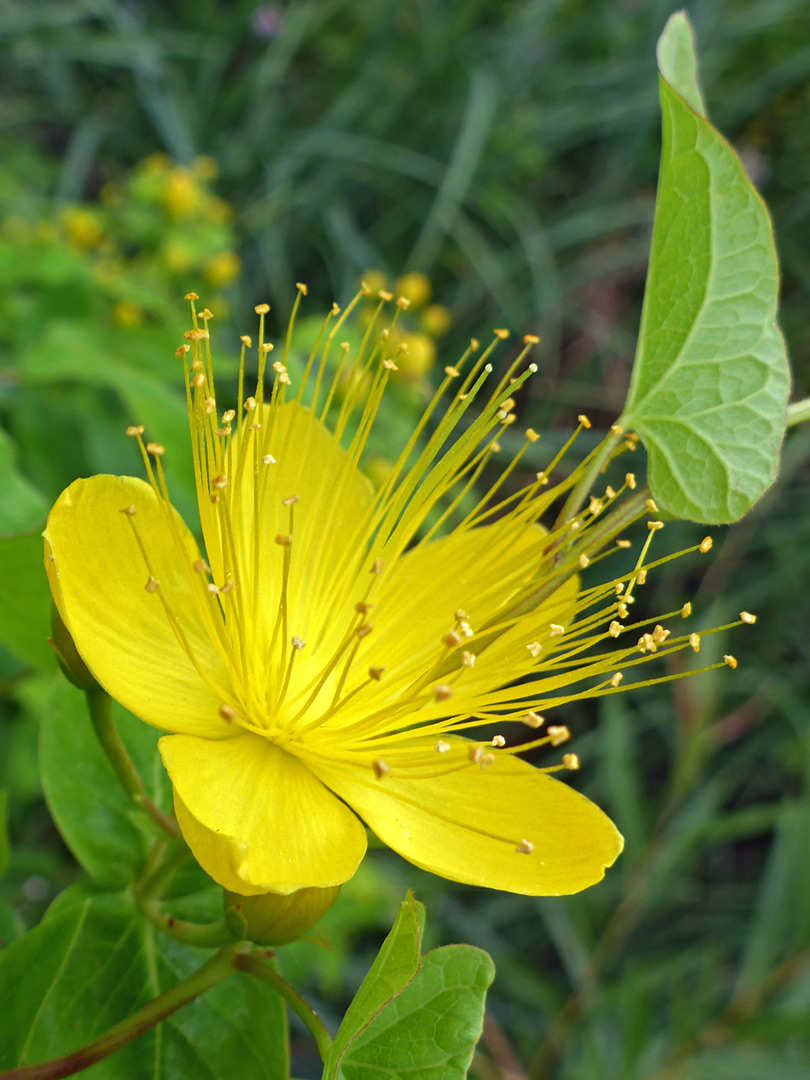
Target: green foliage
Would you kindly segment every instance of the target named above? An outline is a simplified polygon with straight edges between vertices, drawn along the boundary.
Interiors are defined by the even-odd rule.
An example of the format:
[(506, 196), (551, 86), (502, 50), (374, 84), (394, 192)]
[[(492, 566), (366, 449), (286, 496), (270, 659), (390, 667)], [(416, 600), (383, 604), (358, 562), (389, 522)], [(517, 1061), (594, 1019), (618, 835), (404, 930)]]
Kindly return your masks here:
[(409, 895), (401, 906), (393, 927), (338, 1030), (324, 1066), (323, 1080), (370, 1080), (381, 1073), (396, 1077), (406, 1075), (432, 1080), (462, 1080), (467, 1074), (474, 1047), (482, 1031), (484, 997), (495, 973), (488, 954), (470, 946), (445, 946), (420, 957), (420, 947), (425, 909)]
[(678, 80), (673, 87), (663, 76), (660, 83), (663, 130), (663, 146), (650, 262), (636, 358), (622, 423), (639, 431), (649, 455), (649, 481), (656, 500), (671, 515), (709, 523), (727, 523), (739, 519), (774, 480), (785, 426), (789, 376), (783, 340), (776, 324), (778, 269), (768, 213), (731, 148), (687, 99), (701, 106), (688, 25), (684, 15), (675, 15), (661, 38), (662, 73)]
[[(62, 894), (40, 925), (0, 954), (0, 1067), (46, 1060), (69, 1052), (96, 1037), (197, 968), (201, 955), (169, 941), (142, 920), (125, 894), (101, 893), (78, 887)], [(281, 999), (266, 985), (236, 974), (169, 1018), (162, 1025), (93, 1067), (92, 1076), (112, 1080), (140, 1080), (146, 1076), (168, 1080), (181, 1076), (204, 1075), (221, 1080), (232, 1080), (236, 1067), (240, 1076), (262, 1080), (286, 1080), (283, 1049), (286, 1032)]]

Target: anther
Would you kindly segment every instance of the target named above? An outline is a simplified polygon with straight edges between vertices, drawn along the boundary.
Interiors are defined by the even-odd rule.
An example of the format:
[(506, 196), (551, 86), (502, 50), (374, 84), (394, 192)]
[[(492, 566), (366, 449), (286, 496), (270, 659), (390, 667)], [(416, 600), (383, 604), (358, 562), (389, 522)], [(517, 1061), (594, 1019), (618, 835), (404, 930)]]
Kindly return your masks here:
[(654, 627), (652, 634), (653, 640), (656, 644), (662, 644), (670, 636), (671, 632), (659, 624)]
[(272, 369), (278, 374), (288, 371), (284, 364), (280, 361), (275, 361), (272, 365)]
[(530, 654), (532, 658), (536, 658), (542, 650), (542, 646), (538, 641), (534, 641), (526, 645), (526, 648)]
[(245, 411), (249, 412), (255, 410), (256, 406), (256, 401), (254, 397), (250, 396), (246, 398), (243, 406)]
[(231, 426), (224, 426), (216, 429), (214, 433), (217, 437), (225, 437), (231, 434)]
[(371, 679), (375, 681), (380, 681), (385, 670), (385, 667), (379, 666), (371, 666), (368, 670), (368, 674)]
[(236, 414), (234, 409), (229, 409), (222, 413), (221, 420), (222, 425), (228, 425), (234, 418)]
[(537, 441), (540, 436), (535, 430), (531, 428), (526, 428), (525, 435), (528, 440), (533, 443)]
[(294, 505), (300, 501), (300, 497), (297, 495), (292, 495), (282, 500), (282, 506), (289, 506)]
[(610, 686), (614, 688), (618, 687), (622, 680), (623, 676), (621, 672), (617, 672), (610, 678)]
[(648, 498), (645, 503), (646, 509), (651, 513), (658, 513), (659, 511), (658, 506), (652, 498)]
[(639, 585), (643, 585), (646, 583), (647, 573), (646, 569), (641, 569), (638, 573), (636, 577), (636, 583)]
[(515, 852), (522, 854), (531, 854), (534, 850), (534, 846), (532, 842), (523, 837), (515, 848)]
[(220, 474), (212, 480), (212, 487), (217, 490), (223, 490), (228, 484), (228, 478), (224, 474)]
[(204, 308), (199, 312), (199, 316), (206, 321), (210, 321), (214, 316), (212, 312), (208, 308)]
[(204, 405), (207, 414), (211, 414), (215, 412), (216, 408), (216, 402), (213, 396), (205, 399)]
[(613, 499), (615, 497), (616, 493), (611, 485), (607, 485), (605, 491), (605, 497), (609, 499)]
[(579, 756), (575, 753), (565, 753), (562, 758), (562, 762), (565, 768), (574, 771), (578, 770), (580, 766)]
[(451, 744), (443, 740), (439, 740), (435, 745), (435, 750), (440, 754), (448, 753), (451, 749)]
[(624, 539), (619, 539), (616, 543), (619, 548), (625, 549), (629, 549), (631, 546), (631, 541)]
[(648, 530), (652, 532), (660, 530), (664, 528), (664, 522), (657, 520), (649, 521), (647, 523)]
[(461, 655), (462, 665), (466, 667), (471, 667), (475, 666), (476, 656), (474, 653), (467, 651), (463, 651)]
[(467, 613), (462, 609), (455, 609), (454, 618), (457, 620), (467, 620), (469, 617)]
[(175, 352), (175, 357), (180, 360), (190, 349), (189, 345), (184, 343), (184, 344), (178, 347)]
[(308, 292), (308, 288), (306, 284), (299, 282), (295, 282), (296, 288), (302, 296), (307, 296)]
[(603, 508), (603, 501), (595, 496), (591, 496), (589, 502), (589, 512), (595, 516), (599, 514)]
[(383, 367), (387, 370), (391, 371), (395, 371), (399, 370), (397, 366), (392, 359), (387, 359), (383, 361)]
[(570, 740), (570, 731), (567, 726), (560, 725), (558, 726), (549, 726), (547, 729), (551, 745), (555, 747), (563, 744)]
[(383, 567), (383, 560), (379, 557), (374, 559), (370, 572), (375, 575), (379, 575), (382, 571)]
[(270, 308), (269, 304), (265, 303), (261, 303), (254, 307), (254, 312), (259, 315), (267, 314), (269, 312)]
[(339, 305), (335, 302), (333, 302), (330, 313), (334, 317), (340, 314), (341, 309)]
[(506, 745), (506, 741), (503, 735), (495, 735), (491, 740), (490, 745), (497, 748), (501, 748)]
[(275, 543), (281, 546), (290, 546), (292, 542), (292, 536), (288, 534), (277, 534), (275, 538)]
[(377, 294), (378, 298), (385, 302), (390, 302), (393, 298), (393, 294), (386, 290), (379, 290)]
[(447, 365), (444, 369), (445, 374), (452, 378), (459, 377), (459, 372), (457, 368)]
[(150, 594), (156, 593), (159, 587), (160, 583), (157, 579), (150, 575), (144, 587), (146, 592)]
[(262, 456), (262, 463), (266, 465), (272, 464), (276, 463), (276, 459), (270, 454), (267, 454)]
[(728, 654), (723, 654), (723, 660), (726, 665), (732, 669), (736, 669), (738, 665), (736, 658), (732, 655)]
[(700, 553), (706, 553), (711, 549), (713, 545), (713, 541), (711, 537), (708, 536), (704, 538), (699, 546)]
[(137, 512), (137, 507), (133, 503), (119, 511), (129, 517), (133, 517)]
[(291, 639), (291, 643), (292, 647), (298, 651), (302, 650), (306, 644), (305, 640), (294, 635)]
[(692, 603), (687, 601), (683, 606), (681, 610), (681, 618), (685, 619), (691, 615), (692, 611)]
[(193, 568), (197, 573), (202, 574), (210, 573), (210, 567), (204, 559), (200, 558), (193, 562)]
[(494, 329), (493, 332), (496, 337), (501, 340), (506, 340), (509, 336), (509, 330), (501, 328), (499, 329)]
[(364, 615), (368, 613), (373, 606), (374, 605), (365, 601), (358, 601), (354, 606), (354, 610), (356, 613)]
[(611, 433), (617, 436), (620, 436), (624, 434), (624, 430), (621, 426), (617, 424), (613, 424), (610, 428)]
[(524, 344), (533, 345), (539, 344), (540, 338), (535, 335), (527, 334), (523, 336), (523, 340)]
[(462, 643), (462, 638), (456, 631), (450, 631), (442, 636), (441, 640), (444, 645), (450, 648), (454, 648)]
[(451, 686), (445, 683), (436, 685), (433, 689), (433, 693), (434, 699), (438, 702), (442, 702), (451, 698), (453, 693)]
[(184, 300), (189, 301), (195, 301), (199, 299), (199, 295), (194, 292), (189, 292), (184, 295)]
[(617, 607), (617, 611), (618, 617), (622, 619), (627, 618), (629, 613), (627, 605), (625, 602), (620, 602)]
[(745, 611), (740, 611), (739, 616), (741, 621), (746, 624), (751, 625), (755, 624), (757, 620), (757, 616), (749, 612)]
[(373, 628), (372, 624), (366, 623), (358, 627), (355, 631), (355, 635), (359, 640), (367, 636), (372, 632)]
[(589, 557), (584, 553), (579, 556), (578, 562), (579, 566), (583, 569), (589, 565), (590, 561)]
[(590, 419), (584, 414), (579, 414), (577, 418), (580, 425), (585, 429), (590, 429), (592, 425)]
[(126, 435), (130, 437), (136, 437), (143, 434), (145, 429), (143, 425), (131, 425), (126, 428)]
[(468, 758), (472, 763), (476, 764), (480, 763), (484, 754), (483, 746), (479, 744), (469, 746), (468, 751)]
[(250, 349), (252, 346), (252, 338), (248, 335), (241, 335), (240, 338), (241, 343), (247, 348)]
[(205, 384), (205, 376), (202, 372), (198, 372), (191, 378), (191, 386), (196, 389), (202, 389)]
[(224, 720), (229, 723), (236, 719), (238, 714), (232, 707), (226, 704), (222, 704), (219, 708), (218, 712), (220, 717)]
[(628, 472), (625, 477), (625, 482), (627, 486), (630, 490), (634, 490), (636, 487), (636, 480), (635, 476), (632, 472)]
[(390, 774), (390, 768), (384, 760), (380, 758), (373, 760), (373, 770), (377, 779), (380, 779), (384, 776)]
[(617, 638), (620, 634), (624, 628), (617, 620), (613, 620), (610, 624), (608, 630), (608, 634), (612, 637)]
[(490, 752), (483, 752), (480, 756), (478, 763), (480, 768), (483, 769), (487, 766), (493, 764), (495, 761), (495, 755)]
[(520, 719), (523, 724), (533, 729), (538, 729), (543, 725), (545, 721), (544, 717), (530, 710)]
[(398, 309), (403, 311), (407, 309), (410, 305), (410, 300), (401, 296), (396, 299), (396, 305)]
[(653, 637), (650, 633), (645, 633), (638, 639), (637, 646), (642, 655), (648, 652), (653, 653), (657, 652), (657, 645)]
[(695, 653), (698, 653), (700, 649), (700, 635), (696, 633), (692, 633), (689, 637), (689, 642), (690, 646)]
[(552, 637), (560, 636), (565, 633), (565, 629), (563, 625), (551, 623), (549, 630), (549, 636)]
[(269, 342), (265, 342), (260, 345), (258, 350), (260, 355), (266, 355), (270, 352), (274, 350), (275, 346)]

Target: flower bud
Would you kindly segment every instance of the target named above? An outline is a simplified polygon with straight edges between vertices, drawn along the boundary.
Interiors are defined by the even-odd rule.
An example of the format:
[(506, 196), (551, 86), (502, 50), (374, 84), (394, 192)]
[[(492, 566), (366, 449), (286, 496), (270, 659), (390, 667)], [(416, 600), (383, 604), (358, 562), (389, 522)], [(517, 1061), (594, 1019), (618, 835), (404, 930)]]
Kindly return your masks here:
[(48, 640), (56, 655), (60, 667), (68, 680), (81, 690), (92, 691), (101, 689), (98, 683), (80, 656), (70, 633), (61, 618), (56, 605), (52, 605), (51, 626), (52, 637)]
[(340, 889), (340, 885), (326, 888), (308, 887), (289, 894), (270, 893), (246, 896), (223, 889), (223, 895), (226, 921), (235, 934), (260, 945), (279, 946), (295, 940), (314, 926), (336, 899)]

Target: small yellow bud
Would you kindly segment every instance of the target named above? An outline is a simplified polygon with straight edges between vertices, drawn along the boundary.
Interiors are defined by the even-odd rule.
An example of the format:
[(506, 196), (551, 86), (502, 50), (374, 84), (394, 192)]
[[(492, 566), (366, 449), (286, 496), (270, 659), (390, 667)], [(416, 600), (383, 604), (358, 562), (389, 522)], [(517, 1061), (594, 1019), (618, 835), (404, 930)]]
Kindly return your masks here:
[(340, 890), (340, 885), (324, 888), (308, 887), (289, 894), (270, 893), (246, 896), (223, 889), (223, 896), (226, 922), (237, 935), (260, 945), (275, 946), (287, 944), (309, 931), (334, 902)]

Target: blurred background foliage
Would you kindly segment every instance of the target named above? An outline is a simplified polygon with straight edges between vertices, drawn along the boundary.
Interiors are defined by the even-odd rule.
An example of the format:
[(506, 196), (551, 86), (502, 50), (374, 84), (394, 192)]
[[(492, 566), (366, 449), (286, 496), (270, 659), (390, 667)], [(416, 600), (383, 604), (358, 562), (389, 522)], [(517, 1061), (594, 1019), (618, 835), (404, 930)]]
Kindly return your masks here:
[[(653, 45), (674, 5), (663, 0), (450, 0), (247, 2), (243, 0), (4, 0), (0, 5), (0, 563), (0, 823), (0, 938), (12, 940), (80, 873), (46, 812), (37, 768), (37, 732), (57, 670), (44, 639), (49, 615), (38, 534), (51, 500), (76, 476), (138, 468), (123, 427), (141, 421), (166, 445), (179, 508), (190, 510), (190, 476), (184, 473), (185, 412), (175, 351), (187, 321), (179, 297), (195, 288), (214, 313), (218, 352), (235, 358), (239, 333), (253, 332), (251, 304), (270, 299), (282, 328), (299, 280), (310, 285), (307, 313), (349, 300), (361, 278), (411, 295), (402, 333), (409, 346), (385, 413), (386, 432), (365, 464), (373, 481), (385, 476), (387, 442), (412, 428), (434, 374), (495, 325), (540, 335), (539, 372), (526, 388), (521, 418), (544, 432), (525, 464), (539, 469), (584, 408), (605, 427), (621, 409), (632, 360), (651, 224), (659, 140)], [(499, 973), (474, 1074), (482, 1080), (636, 1078), (647, 1080), (805, 1080), (810, 1073), (810, 859), (810, 637), (807, 619), (810, 549), (810, 431), (788, 436), (781, 479), (744, 521), (715, 535), (715, 558), (702, 578), (695, 563), (678, 562), (648, 591), (650, 611), (672, 609), (690, 594), (707, 626), (756, 610), (759, 624), (733, 643), (741, 667), (567, 713), (584, 767), (576, 781), (615, 817), (627, 839), (627, 851), (603, 884), (576, 898), (536, 900), (449, 886), (377, 850), (320, 927), (332, 952), (304, 943), (287, 948), (284, 966), (333, 1023), (364, 971), (407, 884), (427, 903), (434, 940), (468, 940), (492, 951)], [(805, 0), (697, 0), (688, 7), (697, 32), (704, 94), (714, 121), (731, 139), (772, 210), (783, 269), (783, 319), (799, 397), (810, 392), (810, 128), (810, 4)], [(694, 542), (696, 529), (680, 523), (666, 532), (670, 548)], [(305, 313), (294, 346), (304, 349), (321, 320)], [(297, 1071), (308, 1074), (304, 1042)]]

